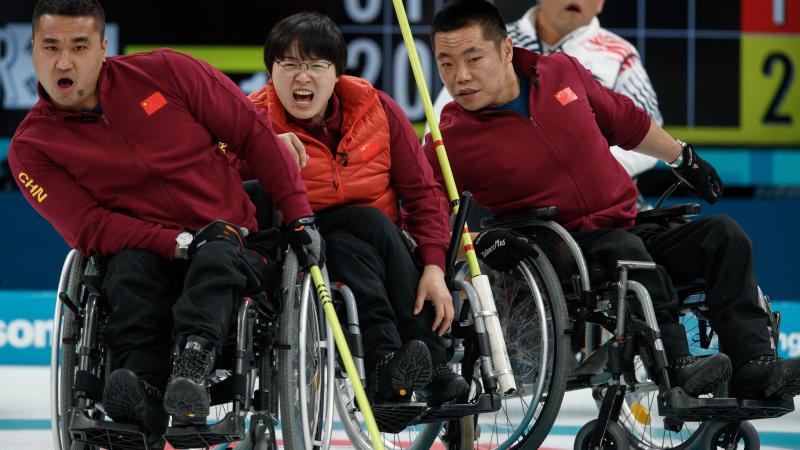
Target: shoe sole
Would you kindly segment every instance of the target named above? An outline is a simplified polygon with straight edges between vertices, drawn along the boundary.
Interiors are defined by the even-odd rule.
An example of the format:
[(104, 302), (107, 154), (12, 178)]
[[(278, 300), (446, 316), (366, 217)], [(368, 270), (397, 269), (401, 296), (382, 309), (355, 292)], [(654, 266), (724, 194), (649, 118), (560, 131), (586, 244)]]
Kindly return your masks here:
[(181, 377), (173, 380), (168, 384), (164, 398), (163, 406), (166, 412), (181, 422), (186, 423), (198, 423), (205, 424), (210, 408), (210, 398), (207, 389), (190, 380), (191, 379)]
[(123, 423), (133, 423), (141, 427), (150, 440), (149, 449), (163, 449), (163, 443), (161, 437), (166, 422), (165, 418), (161, 419), (152, 413), (152, 407), (147, 399), (147, 395), (141, 385), (138, 377), (130, 370), (123, 369), (112, 372), (104, 389), (103, 405), (106, 413), (114, 422)]
[(143, 425), (147, 422), (148, 416), (149, 405), (144, 391), (140, 384), (138, 377), (132, 371), (126, 370), (117, 370), (112, 373), (107, 381), (104, 393), (104, 405), (107, 415), (116, 422), (135, 422)]
[[(689, 395), (695, 397), (700, 395), (714, 393), (720, 386), (724, 386), (729, 380), (732, 374), (732, 367), (729, 359), (717, 356), (713, 357), (718, 361), (723, 361), (723, 363), (712, 364), (707, 362), (706, 364), (700, 363), (684, 376), (686, 380), (682, 385), (683, 390)], [(709, 373), (712, 369), (715, 373)]]
[(423, 342), (409, 342), (403, 347), (396, 360), (392, 362), (392, 367), (390, 379), (393, 392), (402, 398), (406, 398), (410, 396), (412, 392), (420, 390), (430, 382), (432, 374), (432, 364), (429, 351)]

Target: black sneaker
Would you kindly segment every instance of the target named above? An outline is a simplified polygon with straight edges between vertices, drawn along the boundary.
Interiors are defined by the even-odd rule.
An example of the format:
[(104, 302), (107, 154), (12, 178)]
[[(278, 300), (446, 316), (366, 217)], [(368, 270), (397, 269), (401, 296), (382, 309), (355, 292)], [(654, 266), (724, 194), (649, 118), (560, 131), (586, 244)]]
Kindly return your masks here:
[(126, 369), (117, 369), (110, 375), (105, 385), (103, 395), (103, 405), (108, 416), (115, 422), (138, 424), (148, 435), (148, 440), (151, 449), (163, 448), (164, 442), (162, 437), (166, 428), (168, 417), (162, 406), (163, 395), (157, 388), (142, 380), (133, 371)]
[(204, 338), (197, 336), (189, 336), (182, 350), (177, 350), (173, 355), (173, 367), (169, 382), (166, 389), (163, 405), (167, 413), (173, 416), (174, 423), (182, 424), (205, 424), (210, 409), (209, 379), (215, 364), (216, 353), (214, 347)]
[(727, 355), (720, 353), (705, 357), (698, 357), (687, 355), (677, 358), (670, 363), (670, 376), (672, 380), (673, 387), (681, 387), (688, 395), (696, 397), (703, 394), (715, 393), (719, 387), (724, 386), (730, 378), (732, 370), (730, 360)]
[(409, 400), (413, 392), (421, 389), (429, 383), (431, 379), (432, 364), (429, 350), (423, 342), (418, 340), (405, 342), (399, 351), (387, 354), (376, 365), (373, 371), (368, 378), (368, 391), (373, 401), (402, 401)]
[(446, 402), (456, 399), (469, 393), (470, 389), (469, 385), (463, 377), (457, 374), (446, 364), (434, 366), (433, 370), (431, 382), (424, 387), (421, 392), (429, 406), (438, 406)]
[(746, 363), (736, 370), (731, 379), (730, 385), (731, 395), (740, 398), (750, 398), (791, 397), (800, 394), (800, 358), (780, 359), (773, 355), (763, 355)]

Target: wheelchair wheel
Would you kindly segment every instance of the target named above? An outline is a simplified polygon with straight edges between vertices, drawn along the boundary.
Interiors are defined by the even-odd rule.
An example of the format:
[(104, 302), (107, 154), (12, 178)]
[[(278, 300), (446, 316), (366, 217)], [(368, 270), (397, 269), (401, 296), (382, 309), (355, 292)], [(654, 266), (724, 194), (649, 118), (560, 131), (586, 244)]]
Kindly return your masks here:
[(736, 441), (725, 445), (730, 431), (727, 423), (721, 422), (711, 422), (704, 434), (703, 442), (699, 448), (705, 450), (707, 449), (712, 450), (722, 449), (731, 450), (737, 449), (752, 450), (756, 450), (760, 448), (760, 438), (756, 429), (750, 422), (745, 421), (740, 423), (736, 431)]
[[(75, 374), (76, 354), (76, 348), (80, 335), (80, 326), (79, 319), (74, 312), (63, 303), (59, 296), (56, 300), (51, 348), (51, 428), (53, 435), (54, 448), (61, 450), (68, 450), (72, 448), (72, 443), (69, 427), (69, 422), (73, 404), (73, 387)], [(65, 260), (62, 271), (57, 292), (65, 294), (74, 301), (78, 301), (80, 293), (81, 279), (85, 259), (77, 250), (71, 250)]]
[[(511, 272), (505, 273), (482, 268), (489, 278), (518, 391), (502, 399), (502, 407), (494, 413), (482, 414), (477, 418), (474, 434), (480, 448), (503, 449), (537, 449), (546, 438), (557, 416), (565, 391), (569, 368), (570, 342), (564, 333), (567, 321), (567, 310), (560, 282), (549, 261), (540, 250), (538, 258), (526, 260)], [(473, 395), (480, 390), (480, 372), (476, 363), (473, 380)], [(468, 427), (462, 427), (462, 433), (469, 431)]]
[[(625, 431), (616, 422), (609, 422), (604, 436), (602, 441), (601, 448), (608, 450), (627, 450), (629, 447)], [(591, 448), (591, 441), (593, 433), (597, 421), (596, 419), (587, 423), (581, 428), (576, 436), (574, 446), (574, 450), (587, 450)]]
[[(657, 384), (653, 382), (645, 360), (651, 360), (644, 349), (634, 359), (634, 371), (637, 382), (635, 390), (627, 393), (617, 421), (627, 433), (631, 447), (642, 450), (667, 449), (681, 449), (694, 448), (707, 431), (708, 423), (687, 422), (670, 424), (664, 417), (659, 416), (657, 408), (659, 391)], [(718, 352), (717, 340), (703, 324), (705, 306), (699, 297), (685, 305), (680, 321), (686, 330), (689, 349), (692, 354), (698, 356), (713, 354)], [(599, 410), (603, 398), (604, 388), (593, 388), (593, 394)]]
[[(358, 408), (353, 389), (346, 376), (336, 378), (334, 402), (341, 422), (355, 449), (360, 450), (370, 450), (374, 448), (371, 441), (363, 416)], [(442, 422), (435, 423), (411, 425), (398, 434), (380, 433), (385, 449), (390, 450), (425, 450), (430, 449), (438, 436), (442, 426)]]
[(284, 296), (280, 322), (280, 343), (289, 347), (278, 351), (278, 381), (280, 388), (280, 407), (284, 448), (288, 450), (303, 450), (324, 447), (329, 440), (332, 423), (332, 382), (329, 378), (335, 355), (327, 349), (330, 332), (313, 293), (310, 276), (306, 274), (301, 286), (297, 284), (298, 269), (296, 256), (290, 251), (287, 255), (283, 273), (282, 288)]

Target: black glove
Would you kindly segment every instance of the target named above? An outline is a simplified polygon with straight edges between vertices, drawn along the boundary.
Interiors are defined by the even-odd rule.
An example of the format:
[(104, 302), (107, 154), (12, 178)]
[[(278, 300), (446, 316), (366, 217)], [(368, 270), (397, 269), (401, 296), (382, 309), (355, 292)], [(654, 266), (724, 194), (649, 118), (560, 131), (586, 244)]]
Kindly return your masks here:
[(478, 235), (474, 242), (475, 251), (478, 253), (478, 257), (493, 269), (501, 271), (509, 271), (515, 268), (525, 257), (536, 258), (539, 254), (527, 238), (519, 233), (509, 230), (496, 228), (483, 231)]
[(315, 224), (315, 219), (312, 215), (295, 220), (288, 225), (287, 236), (287, 241), (296, 254), (300, 265), (305, 268), (315, 265), (322, 266), (324, 263), (324, 254), (325, 244)]
[(683, 148), (683, 160), (680, 166), (672, 169), (676, 176), (690, 186), (696, 193), (701, 198), (706, 202), (713, 205), (721, 196), (724, 190), (724, 186), (714, 167), (700, 157), (690, 144), (686, 144)]
[(188, 253), (190, 258), (204, 245), (213, 241), (226, 241), (237, 247), (240, 251), (244, 249), (244, 239), (247, 235), (247, 230), (225, 221), (221, 220), (217, 220), (210, 223), (196, 233), (188, 249)]

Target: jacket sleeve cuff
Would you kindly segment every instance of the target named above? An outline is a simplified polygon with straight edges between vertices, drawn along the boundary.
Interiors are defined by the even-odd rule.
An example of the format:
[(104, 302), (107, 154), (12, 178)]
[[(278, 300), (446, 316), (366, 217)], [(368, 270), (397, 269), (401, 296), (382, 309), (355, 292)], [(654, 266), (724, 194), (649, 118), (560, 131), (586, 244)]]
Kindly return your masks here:
[(310, 207), (305, 193), (296, 193), (288, 196), (283, 199), (278, 206), (283, 216), (283, 221), (286, 223), (290, 223), (299, 218), (314, 215)]
[(173, 261), (175, 255), (176, 239), (181, 230), (161, 229), (152, 243), (152, 251), (166, 259), (168, 261)]
[(446, 254), (446, 249), (435, 245), (425, 245), (417, 248), (416, 250), (422, 263), (425, 265), (437, 265), (445, 272)]

